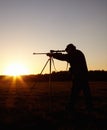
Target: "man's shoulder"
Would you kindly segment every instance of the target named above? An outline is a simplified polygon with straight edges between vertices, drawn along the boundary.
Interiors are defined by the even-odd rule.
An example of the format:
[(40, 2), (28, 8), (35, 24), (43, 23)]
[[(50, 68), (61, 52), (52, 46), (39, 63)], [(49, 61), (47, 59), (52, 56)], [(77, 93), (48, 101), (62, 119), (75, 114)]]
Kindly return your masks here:
[(84, 55), (82, 51), (77, 49), (76, 52), (78, 54)]

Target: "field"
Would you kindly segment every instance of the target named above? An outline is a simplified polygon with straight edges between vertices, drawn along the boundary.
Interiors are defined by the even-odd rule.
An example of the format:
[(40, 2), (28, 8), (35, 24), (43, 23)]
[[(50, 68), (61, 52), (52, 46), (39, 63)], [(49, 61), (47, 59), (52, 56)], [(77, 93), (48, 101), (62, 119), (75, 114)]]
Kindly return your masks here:
[(81, 94), (78, 101), (76, 108), (75, 113), (69, 112), (66, 111), (66, 107), (68, 103), (70, 95), (70, 91), (72, 86), (72, 82), (67, 81), (65, 82), (51, 82), (50, 86), (48, 82), (37, 82), (24, 80), (21, 78), (10, 78), (6, 77), (0, 79), (0, 129), (4, 129), (8, 128), (13, 129), (37, 129), (64, 130), (107, 130), (107, 82), (89, 82), (90, 87), (91, 89), (93, 100), (94, 108), (93, 112), (89, 113), (87, 111), (85, 108), (85, 104), (83, 95)]

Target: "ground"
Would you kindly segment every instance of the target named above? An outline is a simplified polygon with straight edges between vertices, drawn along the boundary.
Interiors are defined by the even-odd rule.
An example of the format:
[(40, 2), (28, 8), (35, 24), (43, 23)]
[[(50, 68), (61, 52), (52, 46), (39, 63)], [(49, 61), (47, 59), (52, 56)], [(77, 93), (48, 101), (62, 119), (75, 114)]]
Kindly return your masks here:
[(86, 109), (85, 110), (85, 105), (84, 98), (82, 94), (80, 95), (79, 100), (76, 107), (75, 112), (69, 112), (65, 109), (68, 103), (70, 95), (70, 91), (72, 86), (72, 83), (67, 81), (68, 82), (51, 82), (50, 86), (48, 82), (38, 82), (24, 81), (20, 79), (15, 80), (15, 81), (8, 79), (3, 79), (1, 80), (0, 81), (0, 128), (3, 129), (10, 129), (8, 128), (15, 129), (27, 129), (25, 128), (34, 129), (38, 129), (69, 130), (106, 130), (107, 128), (106, 122), (107, 118), (107, 82), (89, 82), (90, 87), (92, 94), (94, 106), (94, 108), (93, 112), (88, 113)]

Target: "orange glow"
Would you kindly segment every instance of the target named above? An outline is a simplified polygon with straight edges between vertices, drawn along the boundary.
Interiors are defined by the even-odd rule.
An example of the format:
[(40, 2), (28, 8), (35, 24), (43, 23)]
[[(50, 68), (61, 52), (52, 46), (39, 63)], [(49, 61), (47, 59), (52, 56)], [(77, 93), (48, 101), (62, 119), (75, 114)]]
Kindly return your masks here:
[(28, 74), (28, 69), (22, 64), (17, 63), (13, 63), (8, 66), (7, 67), (4, 72), (5, 75), (13, 76), (17, 76), (24, 75)]

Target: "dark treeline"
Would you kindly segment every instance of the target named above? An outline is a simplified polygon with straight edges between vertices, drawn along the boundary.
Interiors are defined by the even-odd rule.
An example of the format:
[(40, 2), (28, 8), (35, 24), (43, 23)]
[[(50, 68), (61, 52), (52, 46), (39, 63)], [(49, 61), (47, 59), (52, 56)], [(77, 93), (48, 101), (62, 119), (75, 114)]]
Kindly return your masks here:
[(107, 71), (102, 71), (104, 70), (100, 71), (96, 70), (97, 71), (89, 71), (89, 80), (92, 81), (107, 81)]
[[(61, 71), (57, 72), (52, 72), (51, 75), (49, 74), (44, 74), (30, 75), (22, 76), (23, 80), (28, 81), (49, 81), (50, 75), (52, 81), (70, 81), (71, 79), (70, 73), (67, 71)], [(89, 81), (107, 81), (107, 71), (93, 70), (95, 71), (90, 71), (88, 72), (89, 76)], [(0, 79), (6, 79), (4, 77), (6, 76), (0, 76)]]
[[(59, 72), (52, 72), (51, 75), (49, 74), (45, 74), (39, 75), (41, 74), (27, 76), (23, 77), (25, 80), (28, 80), (35, 81), (33, 80), (37, 81), (35, 80), (44, 81), (49, 81), (50, 75), (52, 81), (70, 81), (71, 79), (70, 73), (67, 71), (61, 71)], [(88, 72), (89, 76), (89, 81), (107, 81), (107, 71), (93, 70), (95, 71), (90, 71)]]

